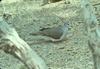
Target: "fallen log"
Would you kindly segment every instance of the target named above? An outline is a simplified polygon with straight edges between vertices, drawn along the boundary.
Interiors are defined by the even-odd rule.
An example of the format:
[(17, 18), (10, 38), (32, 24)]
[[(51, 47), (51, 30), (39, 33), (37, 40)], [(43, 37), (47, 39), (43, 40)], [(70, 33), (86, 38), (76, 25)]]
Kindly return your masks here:
[(86, 29), (88, 37), (88, 44), (93, 57), (94, 67), (93, 69), (100, 69), (100, 27), (98, 22), (94, 13), (95, 13), (95, 11), (92, 5), (91, 5), (89, 0), (81, 0), (81, 6), (83, 13), (85, 24), (85, 25), (87, 29)]
[(39, 57), (38, 54), (32, 49), (30, 47), (23, 39), (21, 39), (15, 29), (9, 25), (8, 25), (6, 21), (5, 22), (1, 16), (0, 18), (0, 49), (5, 51), (5, 52), (10, 54), (14, 56), (24, 63), (28, 69), (47, 69), (47, 67), (43, 59), (41, 57), (40, 59), (40, 55)]

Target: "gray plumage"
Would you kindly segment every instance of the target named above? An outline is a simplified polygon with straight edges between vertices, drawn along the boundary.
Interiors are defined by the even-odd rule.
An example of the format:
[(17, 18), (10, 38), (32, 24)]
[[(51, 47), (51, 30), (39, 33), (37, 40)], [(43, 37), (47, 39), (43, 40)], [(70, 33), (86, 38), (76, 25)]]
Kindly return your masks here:
[(44, 28), (40, 29), (38, 32), (34, 32), (30, 34), (32, 35), (40, 35), (50, 37), (54, 40), (51, 41), (59, 41), (64, 39), (68, 32), (68, 23), (64, 23), (64, 25), (60, 25), (57, 27), (48, 28)]

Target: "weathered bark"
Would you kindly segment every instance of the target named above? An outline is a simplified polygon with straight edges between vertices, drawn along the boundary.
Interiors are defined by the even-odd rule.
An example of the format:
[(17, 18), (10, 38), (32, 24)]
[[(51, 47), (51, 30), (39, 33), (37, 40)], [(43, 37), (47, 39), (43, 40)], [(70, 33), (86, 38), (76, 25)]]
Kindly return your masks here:
[(100, 28), (98, 24), (98, 22), (94, 13), (94, 10), (92, 6), (89, 1), (90, 0), (81, 0), (81, 5), (83, 12), (85, 23), (87, 30), (87, 34), (89, 38), (88, 43), (88, 44), (93, 56), (94, 65), (94, 69), (100, 69), (100, 29), (98, 28)]
[(10, 54), (14, 56), (20, 60), (26, 65), (28, 69), (47, 69), (47, 67), (43, 60), (39, 57), (35, 51), (31, 49), (29, 45), (23, 40), (21, 39), (14, 28), (10, 26), (1, 18), (0, 19), (0, 49), (4, 50), (5, 52)]

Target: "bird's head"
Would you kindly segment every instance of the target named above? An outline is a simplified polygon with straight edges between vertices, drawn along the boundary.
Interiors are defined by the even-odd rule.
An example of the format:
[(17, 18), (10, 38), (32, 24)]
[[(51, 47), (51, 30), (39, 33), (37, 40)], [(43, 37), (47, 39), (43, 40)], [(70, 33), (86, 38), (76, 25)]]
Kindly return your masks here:
[(71, 29), (70, 24), (70, 22), (68, 21), (64, 23), (65, 28), (70, 29)]
[(64, 26), (68, 27), (69, 25), (69, 21), (68, 21), (64, 23)]

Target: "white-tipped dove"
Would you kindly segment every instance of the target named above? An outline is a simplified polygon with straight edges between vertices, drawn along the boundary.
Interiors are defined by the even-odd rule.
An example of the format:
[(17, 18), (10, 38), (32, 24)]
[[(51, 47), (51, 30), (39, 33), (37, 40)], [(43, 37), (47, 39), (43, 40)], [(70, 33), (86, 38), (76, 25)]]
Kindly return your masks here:
[(41, 29), (37, 32), (29, 33), (32, 35), (37, 35), (46, 36), (52, 38), (50, 40), (54, 42), (59, 41), (61, 41), (65, 39), (67, 34), (68, 34), (68, 23), (64, 23), (64, 25), (60, 25), (57, 27), (47, 28), (43, 28)]

